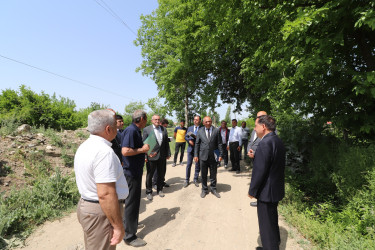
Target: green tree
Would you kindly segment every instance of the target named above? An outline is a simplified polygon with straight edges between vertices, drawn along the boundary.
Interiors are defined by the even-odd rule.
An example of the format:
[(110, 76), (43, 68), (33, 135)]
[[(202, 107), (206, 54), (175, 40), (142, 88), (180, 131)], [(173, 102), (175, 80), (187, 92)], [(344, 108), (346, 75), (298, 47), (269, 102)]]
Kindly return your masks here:
[(145, 58), (138, 70), (142, 70), (143, 74), (148, 75), (154, 80), (158, 87), (159, 92), (159, 96), (166, 99), (166, 105), (172, 110), (179, 112), (182, 105), (184, 112), (186, 122), (191, 109), (197, 110), (200, 107), (207, 107), (212, 106), (216, 103), (217, 97), (217, 91), (212, 85), (207, 68), (210, 64), (205, 53), (201, 53), (200, 35), (202, 34), (199, 29), (200, 17), (199, 11), (200, 1), (164, 0), (160, 0), (158, 8), (151, 15), (141, 16), (142, 24), (135, 44), (142, 47), (142, 56)]

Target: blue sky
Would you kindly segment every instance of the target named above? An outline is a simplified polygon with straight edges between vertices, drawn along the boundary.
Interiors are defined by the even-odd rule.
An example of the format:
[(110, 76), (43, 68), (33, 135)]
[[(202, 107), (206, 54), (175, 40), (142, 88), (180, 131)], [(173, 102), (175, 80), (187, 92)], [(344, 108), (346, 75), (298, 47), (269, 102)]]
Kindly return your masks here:
[[(18, 89), (22, 83), (38, 93), (42, 91), (48, 94), (66, 97), (75, 101), (77, 108), (84, 108), (89, 106), (91, 102), (95, 102), (108, 105), (122, 114), (126, 104), (132, 101), (140, 101), (145, 102), (150, 98), (157, 96), (157, 88), (153, 80), (134, 71), (142, 63), (141, 48), (134, 45), (137, 31), (141, 24), (139, 16), (150, 14), (157, 6), (157, 0), (139, 0), (135, 1), (103, 0), (130, 28), (130, 30), (98, 4), (98, 2), (105, 6), (101, 0), (66, 0), (62, 1), (32, 0), (9, 0), (0, 2), (0, 90), (9, 89)], [(94, 87), (68, 80), (9, 60), (3, 57), (10, 58), (90, 85)], [(222, 119), (225, 115), (227, 104), (217, 109)], [(241, 115), (237, 114), (237, 118), (246, 116), (246, 112)]]

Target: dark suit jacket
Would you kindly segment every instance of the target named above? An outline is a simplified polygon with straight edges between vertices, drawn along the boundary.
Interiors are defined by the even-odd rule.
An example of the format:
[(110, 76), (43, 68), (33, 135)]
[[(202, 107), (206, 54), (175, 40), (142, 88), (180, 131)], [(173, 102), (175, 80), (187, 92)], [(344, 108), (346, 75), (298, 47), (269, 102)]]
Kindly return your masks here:
[(259, 143), (254, 160), (251, 182), (249, 191), (249, 195), (253, 196), (259, 200), (265, 202), (277, 202), (282, 200), (285, 194), (285, 152), (285, 148), (280, 138), (273, 132), (266, 134)]
[[(227, 128), (226, 131), (227, 129), (226, 136), (226, 144), (230, 144), (228, 143), (229, 139), (230, 129)], [(221, 132), (222, 128), (220, 126), (219, 131), (219, 132), (221, 136)]]
[[(194, 148), (195, 146), (191, 146), (189, 142), (189, 141), (193, 141), (195, 145), (196, 138), (193, 137), (188, 135), (189, 131), (190, 132), (194, 133), (194, 125), (189, 127), (188, 127), (185, 137), (185, 139), (188, 143), (188, 147), (187, 151), (188, 153), (193, 152), (194, 154)], [(199, 126), (198, 128), (198, 132), (200, 127), (201, 128), (203, 126)]]
[[(161, 128), (163, 137), (162, 136), (162, 141), (161, 145), (159, 145), (158, 141), (153, 150), (154, 152), (158, 152), (156, 156), (154, 157), (152, 157), (146, 156), (148, 160), (153, 161), (155, 161), (159, 159), (160, 158), (166, 158), (172, 155), (170, 151), (168, 135), (167, 130), (162, 126), (158, 126)], [(145, 127), (143, 130), (143, 141), (152, 133), (154, 133), (154, 130), (153, 125), (152, 125)]]
[[(248, 144), (247, 151), (248, 153), (250, 149), (253, 149), (254, 153), (254, 155), (260, 141), (260, 138), (257, 138), (257, 136), (255, 130), (253, 130), (251, 134), (251, 136)], [(254, 138), (256, 138), (255, 140), (254, 142)]]
[(220, 155), (218, 156), (222, 157), (223, 153), (221, 145), (222, 145), (222, 139), (218, 128), (212, 127), (212, 132), (209, 141), (206, 135), (205, 129), (207, 129), (205, 127), (201, 127), (198, 131), (196, 141), (195, 143), (194, 154), (195, 157), (199, 157), (199, 160), (207, 161), (210, 157), (214, 161), (215, 161), (214, 152), (214, 150), (219, 149)]

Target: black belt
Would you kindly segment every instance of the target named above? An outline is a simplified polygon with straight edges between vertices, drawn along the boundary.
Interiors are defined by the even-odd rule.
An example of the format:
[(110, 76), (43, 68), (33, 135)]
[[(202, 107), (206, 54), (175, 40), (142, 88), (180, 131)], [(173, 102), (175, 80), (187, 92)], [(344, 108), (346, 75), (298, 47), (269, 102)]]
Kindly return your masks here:
[[(87, 202), (94, 203), (99, 203), (99, 201), (95, 200), (91, 200), (83, 199), (83, 198), (81, 199)], [(117, 200), (120, 202), (118, 203), (124, 204), (125, 203), (125, 199)]]
[(87, 202), (94, 203), (99, 203), (99, 201), (97, 200), (91, 200), (83, 199), (83, 198), (81, 199)]
[(234, 142), (229, 142), (229, 144), (238, 143), (240, 142), (236, 141)]

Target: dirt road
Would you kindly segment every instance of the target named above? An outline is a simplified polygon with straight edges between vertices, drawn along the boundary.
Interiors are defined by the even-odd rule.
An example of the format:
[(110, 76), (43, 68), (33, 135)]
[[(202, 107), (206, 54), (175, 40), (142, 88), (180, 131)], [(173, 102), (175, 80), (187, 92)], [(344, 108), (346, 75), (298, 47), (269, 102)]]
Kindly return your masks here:
[[(221, 197), (217, 198), (210, 193), (203, 200), (200, 196), (201, 188), (190, 184), (187, 188), (183, 188), (183, 183), (185, 178), (186, 160), (183, 165), (171, 166), (172, 161), (168, 161), (166, 179), (170, 187), (164, 189), (165, 197), (161, 198), (154, 193), (154, 201), (147, 201), (143, 184), (140, 215), (140, 222), (146, 226), (138, 231), (138, 236), (144, 239), (148, 244), (141, 249), (235, 249), (243, 250), (253, 249), (261, 245), (259, 233), (256, 208), (249, 206), (250, 200), (247, 196), (250, 180), (250, 173), (245, 165), (241, 166), (243, 171), (239, 174), (230, 172), (222, 167), (218, 168), (218, 178), (217, 190)], [(46, 223), (35, 231), (27, 240), (25, 249), (44, 249), (63, 250), (84, 249), (82, 229), (76, 218), (76, 212), (60, 220)], [(303, 249), (297, 243), (301, 238), (295, 230), (290, 228), (280, 217), (281, 244), (280, 249)], [(116, 249), (131, 249), (132, 247), (120, 243)]]

